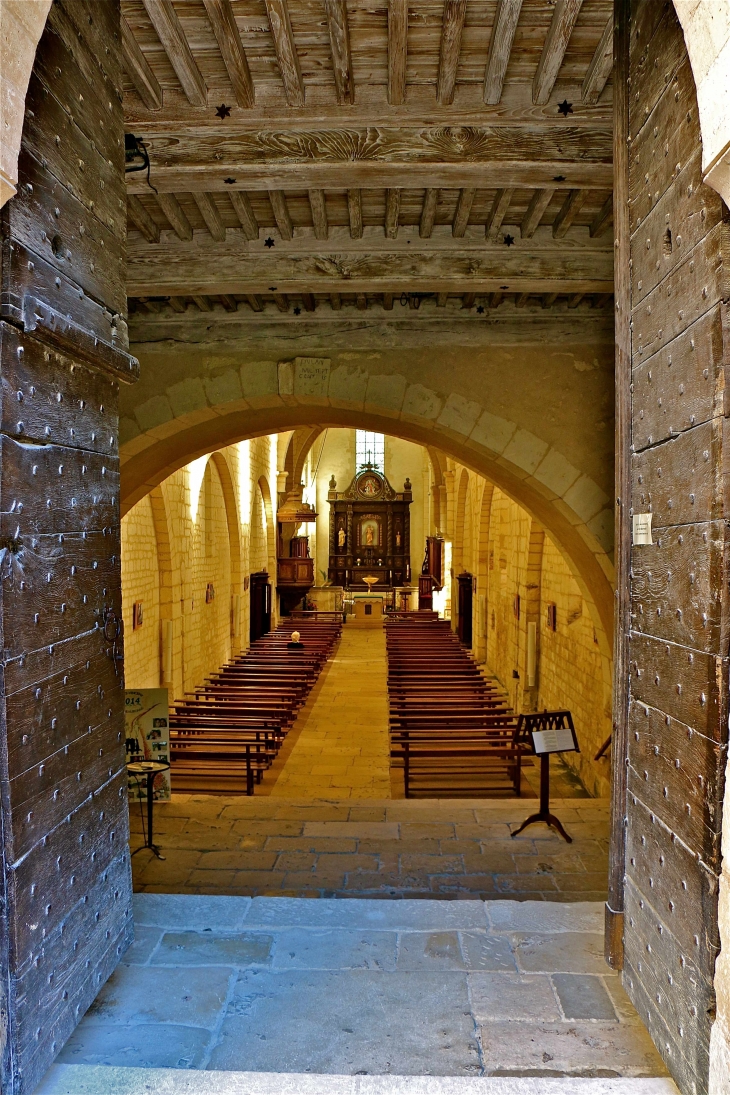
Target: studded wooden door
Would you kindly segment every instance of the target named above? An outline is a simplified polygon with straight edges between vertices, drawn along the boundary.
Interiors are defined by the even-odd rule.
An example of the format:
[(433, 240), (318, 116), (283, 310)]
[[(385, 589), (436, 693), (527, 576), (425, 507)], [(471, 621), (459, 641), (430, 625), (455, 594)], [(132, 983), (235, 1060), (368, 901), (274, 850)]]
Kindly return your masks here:
[(118, 383), (135, 379), (136, 363), (126, 352), (124, 161), (118, 3), (57, 0), (40, 43), (28, 93), (17, 195), (1, 210), (2, 278), (0, 301), (0, 626), (2, 634), (2, 698), (0, 702), (0, 789), (2, 797), (2, 936), (0, 940), (2, 1091), (8, 1095), (31, 1093), (132, 939), (131, 898), (124, 760), (120, 614), (119, 469), (117, 447)]
[[(671, 3), (654, 0), (619, 0), (616, 12), (630, 15), (614, 81), (618, 95), (625, 87), (624, 116), (617, 112), (617, 253), (631, 259), (617, 276), (619, 449), (617, 495), (620, 503), (619, 590), (629, 591), (623, 616), (619, 594), (615, 766), (614, 869), (609, 906), (623, 903), (623, 982), (684, 1094), (707, 1091), (709, 1034), (714, 1011), (713, 972), (719, 942), (717, 904), (722, 799), (728, 720), (728, 411), (725, 369), (728, 359), (728, 211), (716, 193), (702, 183), (700, 134), (694, 82), (682, 34)], [(640, 544), (632, 534), (632, 516), (651, 513), (653, 543)], [(628, 156), (625, 178), (621, 178), (621, 125), (627, 126)]]

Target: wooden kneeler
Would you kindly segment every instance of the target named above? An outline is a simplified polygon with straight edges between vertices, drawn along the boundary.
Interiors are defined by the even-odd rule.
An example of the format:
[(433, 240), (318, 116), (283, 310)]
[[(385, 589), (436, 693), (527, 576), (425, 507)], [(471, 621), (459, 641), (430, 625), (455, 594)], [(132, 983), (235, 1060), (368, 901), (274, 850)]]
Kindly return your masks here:
[(540, 805), (539, 812), (531, 815), (510, 835), (514, 838), (532, 823), (543, 822), (555, 829), (568, 843), (572, 843), (572, 838), (568, 835), (557, 816), (551, 813), (549, 807), (549, 772), (550, 754), (568, 751), (580, 751), (570, 711), (549, 711), (540, 713), (520, 714), (514, 742), (527, 749), (534, 755), (540, 756)]

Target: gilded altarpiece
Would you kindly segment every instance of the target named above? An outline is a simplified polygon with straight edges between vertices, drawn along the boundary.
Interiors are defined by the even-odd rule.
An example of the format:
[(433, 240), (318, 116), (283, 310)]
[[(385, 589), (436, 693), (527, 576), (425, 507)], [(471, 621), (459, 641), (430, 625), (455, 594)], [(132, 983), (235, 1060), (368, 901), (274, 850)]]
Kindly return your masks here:
[(353, 589), (368, 589), (363, 579), (368, 576), (378, 577), (377, 590), (390, 589), (410, 583), (410, 510), (412, 491), (410, 480), (406, 479), (402, 492), (396, 491), (385, 476), (370, 465), (366, 465), (355, 476), (345, 491), (338, 492), (334, 477), (330, 480), (328, 498), (330, 507), (329, 542), (329, 578), (334, 584)]

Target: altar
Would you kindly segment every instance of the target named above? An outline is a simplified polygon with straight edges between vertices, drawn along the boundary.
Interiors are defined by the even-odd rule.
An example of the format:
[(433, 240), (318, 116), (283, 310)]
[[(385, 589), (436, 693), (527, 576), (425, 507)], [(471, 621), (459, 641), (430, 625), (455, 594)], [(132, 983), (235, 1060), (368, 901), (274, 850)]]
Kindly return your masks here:
[(371, 593), (365, 594), (354, 594), (354, 612), (348, 617), (348, 626), (358, 628), (379, 628), (383, 626), (384, 614), (384, 597)]

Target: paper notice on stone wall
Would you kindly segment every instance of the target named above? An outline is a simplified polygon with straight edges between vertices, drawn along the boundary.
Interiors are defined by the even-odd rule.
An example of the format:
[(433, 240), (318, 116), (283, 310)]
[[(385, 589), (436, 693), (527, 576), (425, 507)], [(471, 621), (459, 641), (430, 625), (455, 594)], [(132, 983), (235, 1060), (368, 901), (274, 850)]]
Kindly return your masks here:
[(633, 530), (632, 541), (633, 545), (653, 545), (652, 532), (652, 512), (640, 514), (634, 514), (632, 518), (633, 526)]

